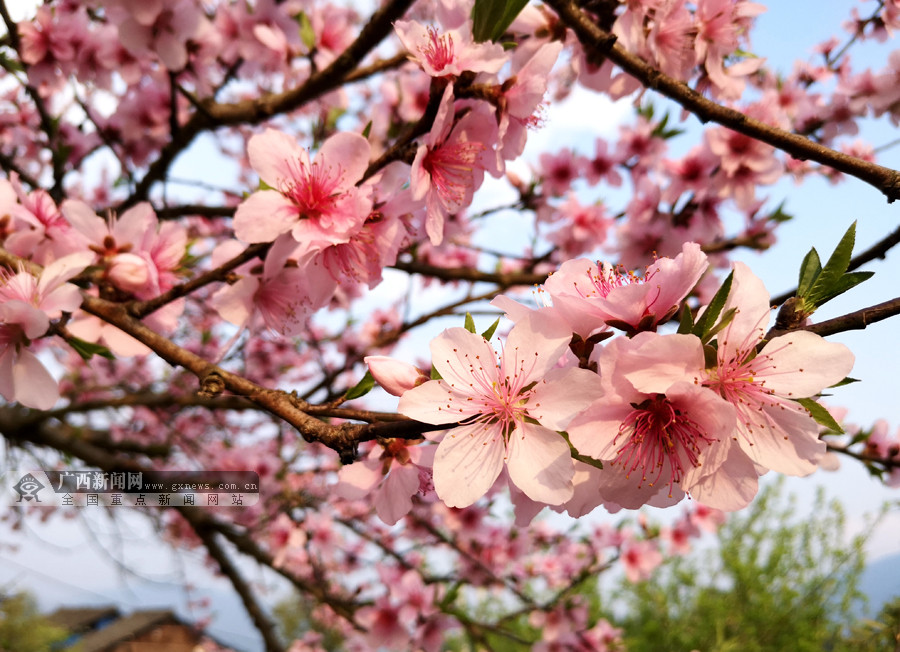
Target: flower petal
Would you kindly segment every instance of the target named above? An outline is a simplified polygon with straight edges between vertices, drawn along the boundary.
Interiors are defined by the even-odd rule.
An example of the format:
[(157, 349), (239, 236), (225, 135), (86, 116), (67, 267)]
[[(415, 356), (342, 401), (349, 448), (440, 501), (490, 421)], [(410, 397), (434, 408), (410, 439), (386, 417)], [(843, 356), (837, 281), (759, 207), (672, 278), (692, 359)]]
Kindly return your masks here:
[(467, 507), (486, 494), (498, 477), (503, 466), (506, 449), (500, 429), (479, 423), (455, 428), (447, 431), (435, 454), (433, 479), (436, 493), (449, 507)]
[(541, 426), (520, 422), (509, 438), (507, 468), (511, 481), (532, 500), (551, 505), (557, 505), (571, 499), (574, 489), (573, 480), (574, 468), (568, 443), (558, 433)]
[(793, 398), (804, 398), (812, 396), (824, 389), (844, 379), (851, 371), (855, 358), (851, 351), (844, 344), (828, 341), (816, 334), (805, 331), (797, 331), (773, 339), (764, 347), (756, 360), (769, 356), (773, 365), (763, 373), (759, 373), (758, 378), (765, 378), (765, 387), (777, 395)]

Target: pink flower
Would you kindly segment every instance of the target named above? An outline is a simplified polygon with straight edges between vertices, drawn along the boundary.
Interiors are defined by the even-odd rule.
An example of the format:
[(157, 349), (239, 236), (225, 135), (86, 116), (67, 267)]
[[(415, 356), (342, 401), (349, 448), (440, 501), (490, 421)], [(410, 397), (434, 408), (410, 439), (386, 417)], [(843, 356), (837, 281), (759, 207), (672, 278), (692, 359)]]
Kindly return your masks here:
[(415, 442), (398, 439), (392, 439), (384, 446), (375, 446), (366, 459), (342, 467), (338, 474), (338, 483), (334, 488), (335, 495), (350, 500), (358, 500), (374, 492), (375, 510), (380, 519), (389, 525), (393, 525), (413, 508), (412, 496), (431, 491), (431, 468), (435, 451), (434, 446), (422, 446)]
[(737, 509), (745, 506), (757, 492), (756, 469), (731, 440), (735, 425), (735, 409), (714, 392), (699, 385), (698, 377), (704, 364), (703, 348), (699, 338), (691, 335), (658, 335), (654, 333), (640, 333), (630, 340), (621, 338), (612, 341), (598, 355), (599, 372), (607, 391), (603, 397), (574, 419), (569, 427), (570, 442), (582, 454), (605, 462), (601, 477), (601, 491), (606, 499), (630, 509), (646, 503), (660, 492), (677, 499), (676, 486), (699, 501), (721, 509)]
[(314, 162), (310, 162), (309, 153), (286, 134), (268, 128), (264, 133), (251, 137), (248, 146), (249, 163), (270, 188), (253, 193), (237, 209), (233, 223), (237, 239), (251, 243), (274, 241), (279, 235), (290, 232), (296, 241), (311, 249), (321, 249), (329, 245), (349, 242), (353, 234), (361, 228), (372, 207), (367, 195), (355, 186), (367, 169), (370, 150), (368, 142), (361, 135), (347, 132), (336, 133), (324, 142)]
[(703, 382), (734, 406), (738, 415), (736, 434), (742, 450), (755, 462), (763, 467), (791, 475), (806, 475), (814, 471), (826, 450), (825, 443), (819, 439), (819, 426), (806, 410), (793, 399), (808, 398), (845, 378), (852, 368), (855, 356), (844, 345), (827, 341), (813, 333), (797, 331), (772, 339), (757, 353), (758, 346), (763, 339), (769, 322), (769, 295), (761, 280), (741, 262), (734, 264), (733, 284), (724, 310), (734, 307), (738, 310), (733, 320), (719, 335), (716, 367), (709, 370)]
[(425, 230), (432, 244), (437, 245), (443, 241), (444, 223), (448, 215), (463, 209), (471, 202), (473, 194), (483, 181), (485, 166), (483, 157), (488, 148), (487, 144), (496, 141), (496, 121), (476, 109), (470, 112), (454, 126), (453, 97), (453, 87), (449, 84), (445, 90), (439, 110), (431, 130), (419, 147), (411, 169), (411, 187), (413, 199), (418, 201), (424, 199), (426, 207)]
[(39, 280), (23, 271), (13, 275), (5, 272), (0, 279), (0, 361), (0, 392), (8, 401), (16, 401), (29, 407), (46, 410), (52, 408), (59, 397), (58, 384), (34, 354), (27, 348), (32, 340), (39, 338), (48, 331), (51, 319), (59, 318), (63, 312), (73, 312), (80, 306), (82, 298), (78, 288), (66, 282), (79, 273), (91, 262), (93, 255), (88, 252), (63, 257), (45, 268)]
[(491, 488), (505, 465), (512, 483), (534, 501), (558, 505), (572, 496), (573, 465), (568, 444), (556, 431), (564, 429), (573, 416), (600, 394), (597, 376), (585, 370), (553, 368), (568, 343), (568, 337), (546, 337), (532, 319), (515, 325), (499, 359), (493, 348), (480, 336), (459, 328), (448, 329), (431, 342), (434, 368), (443, 376), (406, 392), (400, 398), (399, 411), (409, 417), (433, 424), (463, 423), (446, 431), (435, 455), (434, 482), (438, 496), (449, 506), (465, 507), (473, 503)]
[(296, 335), (302, 330), (310, 314), (327, 303), (334, 293), (337, 284), (332, 277), (323, 267), (311, 264), (310, 260), (315, 252), (308, 252), (299, 261), (295, 260), (299, 246), (292, 238), (286, 236), (278, 239), (269, 250), (260, 274), (251, 272), (258, 270), (250, 270), (233, 284), (222, 287), (212, 297), (211, 304), (223, 319), (241, 327), (247, 327), (255, 331), (263, 325), (284, 335)]
[(567, 261), (545, 283), (544, 288), (552, 298), (554, 308), (571, 324), (573, 331), (585, 337), (611, 323), (619, 327), (637, 330), (651, 329), (673, 316), (679, 304), (694, 287), (708, 266), (706, 257), (697, 243), (686, 243), (675, 259), (661, 258), (648, 267), (643, 277), (623, 272), (607, 264), (596, 264), (586, 259)]
[(493, 43), (475, 43), (472, 38), (469, 23), (463, 30), (453, 29), (440, 33), (436, 27), (423, 25), (415, 21), (397, 21), (394, 26), (397, 35), (414, 60), (432, 77), (455, 77), (466, 71), (497, 73), (509, 59), (501, 45)]
[(631, 541), (623, 543), (621, 557), (627, 578), (631, 583), (649, 579), (652, 573), (664, 560), (655, 542), (645, 540)]

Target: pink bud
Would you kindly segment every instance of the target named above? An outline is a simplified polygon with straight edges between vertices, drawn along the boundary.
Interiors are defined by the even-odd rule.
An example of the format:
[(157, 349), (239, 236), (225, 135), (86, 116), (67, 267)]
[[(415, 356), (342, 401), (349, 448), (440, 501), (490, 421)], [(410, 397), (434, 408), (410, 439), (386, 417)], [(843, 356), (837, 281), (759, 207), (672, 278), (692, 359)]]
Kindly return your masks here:
[(364, 360), (374, 378), (388, 393), (399, 397), (405, 392), (428, 380), (424, 372), (412, 365), (386, 356), (366, 356)]
[(112, 260), (109, 269), (109, 278), (117, 288), (130, 292), (137, 292), (144, 289), (150, 281), (150, 272), (146, 261), (138, 255), (127, 253), (117, 254)]

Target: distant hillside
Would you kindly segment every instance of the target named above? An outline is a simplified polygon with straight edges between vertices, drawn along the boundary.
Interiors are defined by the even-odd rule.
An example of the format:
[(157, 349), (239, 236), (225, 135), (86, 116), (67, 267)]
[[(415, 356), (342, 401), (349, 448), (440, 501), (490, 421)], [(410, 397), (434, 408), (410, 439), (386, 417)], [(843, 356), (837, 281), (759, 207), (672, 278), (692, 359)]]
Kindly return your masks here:
[(900, 596), (900, 552), (877, 560), (868, 564), (862, 574), (860, 581), (860, 590), (867, 596), (869, 601), (867, 615), (877, 614), (883, 604), (895, 597)]

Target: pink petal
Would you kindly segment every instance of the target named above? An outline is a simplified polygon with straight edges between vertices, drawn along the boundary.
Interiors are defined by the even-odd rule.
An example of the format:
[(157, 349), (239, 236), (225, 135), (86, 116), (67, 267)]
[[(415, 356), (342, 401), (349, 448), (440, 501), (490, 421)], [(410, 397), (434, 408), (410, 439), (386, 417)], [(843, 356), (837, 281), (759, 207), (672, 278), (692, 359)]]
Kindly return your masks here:
[(682, 483), (683, 488), (697, 501), (707, 506), (727, 511), (734, 511), (746, 507), (755, 496), (758, 490), (758, 474), (753, 463), (736, 444), (722, 449), (727, 451), (727, 458), (721, 461), (716, 471), (694, 480), (686, 475)]
[(582, 368), (552, 369), (537, 384), (527, 406), (529, 415), (542, 425), (556, 431), (565, 430), (569, 423), (576, 415), (602, 396), (603, 390), (599, 376), (595, 373)]
[(449, 507), (467, 507), (486, 494), (498, 477), (503, 466), (506, 448), (499, 428), (477, 423), (449, 430), (437, 448), (434, 461), (434, 483), (437, 494)]
[(79, 200), (65, 200), (61, 205), (60, 209), (63, 215), (74, 228), (82, 234), (86, 236), (91, 242), (100, 244), (109, 232), (105, 221), (101, 218), (86, 204)]
[(238, 206), (233, 221), (233, 227), (237, 238), (245, 242), (252, 243), (271, 242), (280, 235), (291, 230), (298, 220), (298, 215), (295, 207), (277, 191), (263, 190), (252, 194)]
[(616, 368), (638, 391), (646, 393), (665, 393), (676, 381), (692, 381), (697, 378), (705, 366), (703, 347), (699, 337), (679, 334), (661, 335), (647, 332), (638, 334), (630, 342), (635, 346), (618, 360)]
[(368, 356), (363, 359), (373, 377), (384, 390), (395, 396), (402, 396), (404, 392), (414, 388), (424, 380), (427, 380), (420, 370), (411, 364), (385, 356)]
[(307, 151), (298, 145), (293, 138), (282, 132), (272, 129), (267, 129), (261, 134), (255, 135), (249, 140), (247, 150), (251, 166), (265, 183), (275, 189), (280, 189), (283, 184), (292, 180), (293, 176), (291, 165), (309, 167), (309, 156)]
[(335, 192), (344, 191), (354, 186), (362, 177), (369, 165), (370, 146), (367, 140), (359, 134), (350, 132), (339, 132), (330, 137), (324, 142), (315, 159), (316, 163), (322, 162), (326, 167), (338, 168), (342, 171), (341, 182)]
[(335, 496), (349, 500), (359, 500), (372, 492), (381, 481), (383, 477), (381, 460), (377, 459), (360, 460), (351, 464), (342, 466), (338, 473), (338, 483), (331, 488)]
[(432, 363), (447, 384), (461, 393), (468, 395), (478, 395), (482, 393), (474, 382), (476, 375), (488, 382), (499, 382), (495, 352), (488, 342), (480, 335), (472, 333), (461, 327), (453, 327), (445, 330), (431, 341)]
[(777, 395), (793, 398), (805, 398), (815, 395), (824, 389), (844, 379), (851, 371), (855, 358), (851, 351), (842, 343), (830, 342), (815, 334), (805, 331), (796, 331), (773, 339), (763, 348), (757, 359), (767, 356), (771, 357), (773, 368), (760, 372), (759, 378), (765, 378), (765, 387)]
[(50, 374), (36, 356), (26, 349), (19, 350), (18, 356), (12, 368), (15, 399), (23, 405), (43, 410), (49, 410), (55, 405), (59, 398), (59, 390), (57, 381)]
[(413, 464), (403, 465), (394, 463), (385, 481), (377, 491), (375, 497), (375, 509), (380, 519), (388, 525), (393, 525), (411, 510), (413, 505), (412, 496), (418, 492), (419, 486), (419, 479), (418, 470)]
[(453, 390), (445, 381), (432, 380), (403, 393), (398, 404), (398, 411), (402, 414), (416, 420), (436, 425), (456, 423), (470, 416), (478, 414), (483, 407), (480, 401), (469, 401), (470, 395)]
[(568, 443), (563, 438), (560, 434), (541, 426), (520, 422), (510, 436), (508, 450), (507, 468), (511, 481), (532, 500), (551, 505), (557, 505), (571, 499), (574, 489), (573, 484), (574, 468)]
[(826, 444), (818, 438), (818, 426), (802, 407), (789, 401), (771, 406), (759, 407), (745, 406), (739, 413), (740, 446), (754, 462), (767, 469), (793, 476), (805, 476), (816, 470), (818, 462), (826, 451)]

